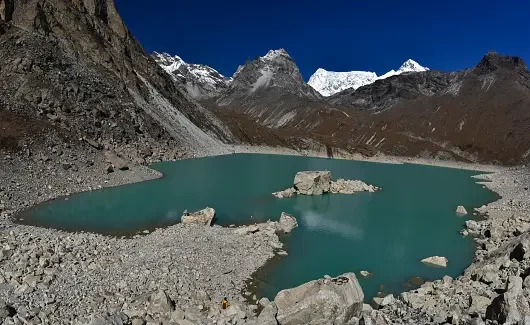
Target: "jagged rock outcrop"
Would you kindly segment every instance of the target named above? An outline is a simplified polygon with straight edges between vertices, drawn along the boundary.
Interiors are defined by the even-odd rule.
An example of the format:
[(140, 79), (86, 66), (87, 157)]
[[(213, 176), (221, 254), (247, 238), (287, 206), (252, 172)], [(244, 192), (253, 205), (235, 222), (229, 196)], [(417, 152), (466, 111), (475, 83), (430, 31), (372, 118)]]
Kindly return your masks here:
[(228, 89), (219, 98), (216, 103), (220, 110), (230, 110), (241, 113), (251, 117), (262, 125), (275, 129), (291, 125), (313, 110), (322, 109), (333, 109), (320, 100), (322, 96), (304, 81), (300, 72), (294, 61), (284, 49), (269, 51), (266, 55), (247, 62), (235, 73)]
[(360, 286), (354, 273), (348, 273), (335, 278), (314, 280), (292, 289), (283, 290), (279, 292), (274, 301), (278, 309), (277, 320), (280, 325), (315, 324), (331, 324), (344, 325), (349, 324), (354, 317), (360, 317), (362, 312), (364, 295)]
[(184, 62), (179, 56), (172, 56), (166, 53), (153, 52), (152, 56), (159, 65), (174, 78), (178, 85), (182, 85), (186, 92), (195, 99), (200, 100), (206, 100), (218, 96), (227, 89), (231, 81), (231, 79), (224, 76), (214, 69), (208, 66), (201, 64), (192, 64)]
[[(187, 151), (200, 150), (213, 151), (220, 146), (221, 140), (234, 139), (226, 127), (210, 112), (179, 91), (173, 80), (144, 51), (127, 29), (116, 9), (112, 0), (96, 1), (92, 0), (26, 0), (5, 0), (2, 15), (5, 21), (0, 41), (0, 61), (4, 63), (0, 68), (0, 113), (9, 116), (23, 116), (27, 122), (23, 125), (11, 125), (12, 129), (25, 128), (33, 123), (42, 123), (46, 125), (43, 130), (60, 134), (61, 141), (83, 138), (92, 139), (110, 149), (119, 151), (127, 146), (127, 154), (132, 160), (146, 144), (164, 154), (158, 147), (172, 146)], [(38, 142), (46, 140), (41, 137)]]
[(298, 227), (297, 219), (293, 216), (284, 212), (282, 212), (278, 225), (282, 232), (285, 233), (290, 233), (294, 228)]
[(378, 188), (372, 185), (369, 185), (359, 180), (349, 180), (339, 179), (336, 181), (332, 181), (330, 185), (330, 192), (336, 194), (353, 194), (359, 192), (368, 192), (372, 193), (378, 191)]
[(521, 277), (517, 276), (511, 276), (508, 280), (506, 288), (506, 292), (496, 297), (487, 308), (486, 313), (486, 319), (494, 320), (502, 324), (514, 324), (522, 320), (526, 317), (530, 317), (530, 306), (523, 293), (522, 285), (523, 281)]
[(303, 172), (299, 172), (295, 175), (294, 182), (294, 187), (299, 194), (308, 195), (321, 195), (330, 191), (331, 177), (331, 171), (305, 171)]
[(194, 224), (207, 226), (211, 226), (213, 220), (215, 216), (215, 210), (212, 208), (207, 207), (205, 209), (191, 213), (189, 213), (185, 212), (183, 216), (181, 218), (181, 223), (186, 224)]
[(331, 171), (304, 171), (296, 173), (294, 181), (294, 187), (281, 191), (273, 193), (274, 196), (278, 198), (290, 198), (296, 194), (309, 195), (321, 195), (325, 193), (342, 194), (354, 194), (358, 192), (368, 192), (372, 193), (380, 189), (376, 186), (370, 185), (358, 180), (348, 180), (340, 179), (336, 181), (331, 180)]

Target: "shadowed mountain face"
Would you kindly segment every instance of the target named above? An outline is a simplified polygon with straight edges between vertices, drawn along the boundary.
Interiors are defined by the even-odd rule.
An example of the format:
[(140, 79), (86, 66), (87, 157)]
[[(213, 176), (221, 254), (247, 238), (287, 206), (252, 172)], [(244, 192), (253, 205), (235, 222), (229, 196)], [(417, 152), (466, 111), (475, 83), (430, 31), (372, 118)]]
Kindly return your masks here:
[[(530, 74), (523, 60), (519, 58), (503, 56), (495, 53), (488, 53), (475, 68), (455, 73), (448, 73), (429, 71), (415, 74), (392, 77), (361, 88), (356, 91), (345, 91), (329, 99), (332, 104), (347, 111), (362, 111), (366, 114), (358, 121), (335, 120), (336, 124), (329, 122), (327, 128), (318, 130), (319, 133), (332, 134), (348, 142), (351, 147), (360, 146), (369, 147), (374, 152), (378, 151), (399, 155), (465, 159), (472, 161), (512, 164), (525, 163), (529, 160), (530, 139), (527, 135), (530, 130)], [(348, 126), (338, 127), (342, 123)]]
[[(232, 87), (218, 102), (220, 112), (229, 107), (266, 127), (277, 129), (276, 134), (289, 134), (289, 139), (311, 139), (319, 143), (369, 155), (381, 152), (386, 154), (463, 160), (487, 163), (512, 164), (527, 163), (530, 155), (530, 137), (526, 136), (530, 130), (530, 74), (524, 61), (517, 57), (503, 56), (493, 52), (487, 54), (476, 67), (458, 72), (429, 71), (399, 74), (355, 89), (349, 89), (326, 98), (312, 96), (303, 92), (304, 87), (293, 87), (293, 81), (274, 89), (272, 80), (287, 81), (290, 74), (280, 70), (268, 75), (260, 72), (267, 71), (261, 64), (262, 58), (249, 63), (238, 73), (247, 70), (243, 78), (236, 75), (234, 80), (243, 79), (238, 86)], [(246, 130), (246, 138), (252, 138), (253, 129), (259, 129), (254, 126)], [(223, 101), (230, 97), (229, 105)], [(264, 81), (263, 75), (271, 78)]]
[[(489, 52), (476, 67), (458, 72), (422, 71), (406, 72), (373, 82), (355, 90), (349, 89), (325, 98), (305, 83), (293, 59), (283, 50), (272, 51), (241, 66), (231, 80), (215, 74), (212, 68), (191, 64), (183, 73), (186, 84), (166, 72), (146, 53), (125, 26), (111, 0), (0, 0), (0, 123), (4, 132), (0, 133), (0, 147), (16, 148), (22, 138), (55, 132), (65, 141), (82, 138), (90, 139), (118, 151), (121, 147), (139, 154), (144, 146), (158, 147), (162, 153), (172, 148), (209, 153), (216, 152), (223, 142), (277, 145), (298, 148), (336, 147), (368, 155), (380, 153), (508, 164), (528, 163), (530, 154), (530, 72), (522, 59)], [(189, 85), (206, 95), (192, 98)], [(51, 137), (41, 136), (36, 142), (48, 142)], [(212, 81), (218, 85), (201, 85)]]
[(114, 146), (129, 144), (168, 144), (188, 150), (206, 150), (218, 144), (219, 140), (232, 141), (234, 137), (213, 114), (193, 101), (179, 90), (172, 79), (145, 52), (126, 27), (111, 0), (2, 0), (1, 8), (0, 43), (0, 108), (3, 114), (24, 116), (31, 121), (41, 121), (73, 138), (85, 137)]
[(303, 120), (304, 116), (318, 109), (330, 109), (329, 105), (322, 101), (322, 96), (315, 90), (305, 83), (296, 64), (284, 49), (269, 51), (266, 56), (249, 61), (236, 72), (228, 89), (218, 98), (216, 103), (220, 110), (231, 110), (239, 113), (243, 113), (265, 126), (275, 129), (288, 126), (294, 126)]

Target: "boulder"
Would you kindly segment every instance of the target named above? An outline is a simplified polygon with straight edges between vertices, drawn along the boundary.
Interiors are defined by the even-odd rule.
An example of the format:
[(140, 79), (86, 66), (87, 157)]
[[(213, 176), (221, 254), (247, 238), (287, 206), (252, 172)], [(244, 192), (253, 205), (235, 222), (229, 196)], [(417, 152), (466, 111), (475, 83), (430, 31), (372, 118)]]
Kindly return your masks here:
[(257, 325), (277, 325), (278, 323), (276, 319), (277, 314), (278, 310), (276, 305), (265, 298), (262, 298), (259, 303), (263, 306), (263, 308), (257, 319), (256, 324)]
[(486, 311), (486, 309), (491, 303), (491, 299), (487, 297), (479, 295), (472, 295), (470, 299), (470, 306), (468, 310), (469, 315), (470, 314), (475, 314), (484, 315)]
[(475, 221), (471, 220), (467, 220), (465, 223), (469, 234), (478, 234), (480, 233), (482, 228), (480, 224)]
[(278, 198), (288, 198), (292, 197), (296, 194), (296, 190), (294, 188), (291, 188), (278, 192), (273, 193), (274, 196)]
[(447, 267), (448, 259), (445, 257), (436, 256), (432, 256), (421, 260), (422, 263), (428, 266), (437, 267), (443, 267), (443, 268)]
[(5, 318), (14, 316), (15, 314), (16, 316), (16, 310), (12, 307), (7, 304), (1, 298), (0, 301), (0, 321), (3, 321)]
[(284, 290), (279, 292), (274, 301), (278, 309), (277, 319), (280, 325), (312, 324), (349, 324), (353, 317), (360, 317), (363, 309), (364, 294), (360, 286), (354, 273), (348, 273), (336, 278), (315, 280), (304, 284), (296, 288)]
[(104, 154), (106, 158), (107, 162), (108, 162), (116, 169), (123, 170), (127, 170), (129, 169), (128, 165), (125, 161), (125, 160), (119, 157), (114, 153), (110, 151), (105, 151)]
[(370, 272), (366, 271), (362, 270), (364, 271), (360, 271), (359, 274), (360, 276), (364, 278), (368, 278), (372, 276), (372, 274)]
[(522, 282), (522, 278), (515, 276), (510, 276), (506, 288), (506, 292), (497, 296), (487, 308), (486, 313), (486, 318), (490, 320), (494, 320), (502, 324), (506, 323), (509, 324), (513, 324), (523, 320), (526, 316), (530, 316), (530, 305), (523, 295)]
[(174, 306), (172, 301), (164, 290), (160, 290), (154, 293), (150, 296), (149, 303), (147, 311), (149, 315), (165, 315), (169, 316), (172, 311), (174, 310)]
[(456, 210), (456, 214), (460, 215), (464, 216), (462, 215), (467, 215), (468, 213), (466, 209), (462, 206), (458, 206)]
[(95, 141), (91, 139), (84, 137), (83, 136), (83, 141), (84, 141), (94, 148), (98, 150), (102, 149), (102, 145)]
[(190, 214), (191, 213), (184, 213), (184, 214), (181, 218), (181, 223), (184, 224), (196, 224), (200, 225), (211, 226), (213, 220), (215, 216), (215, 210), (212, 208), (208, 207), (204, 209)]
[(298, 227), (297, 219), (293, 216), (284, 212), (282, 212), (278, 225), (281, 231), (285, 233), (290, 233), (294, 228)]
[(296, 174), (294, 181), (294, 187), (299, 194), (308, 195), (321, 195), (330, 191), (331, 175), (331, 171), (304, 171)]
[(330, 189), (331, 193), (340, 194), (353, 194), (357, 192), (371, 192), (371, 193), (375, 192), (378, 188), (372, 185), (369, 185), (359, 180), (348, 180), (340, 179), (335, 182), (331, 182)]

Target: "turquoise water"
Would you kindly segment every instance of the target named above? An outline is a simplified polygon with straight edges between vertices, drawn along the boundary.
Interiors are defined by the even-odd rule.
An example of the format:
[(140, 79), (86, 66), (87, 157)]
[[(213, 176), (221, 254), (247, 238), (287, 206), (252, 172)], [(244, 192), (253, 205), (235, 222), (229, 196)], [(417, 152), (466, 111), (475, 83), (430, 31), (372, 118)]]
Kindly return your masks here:
[[(366, 296), (370, 298), (380, 291), (398, 293), (408, 289), (403, 285), (412, 275), (431, 280), (447, 275), (458, 276), (472, 262), (474, 249), (471, 239), (462, 237), (459, 233), (468, 217), (458, 217), (454, 211), (457, 205), (464, 205), (469, 211), (496, 199), (496, 194), (475, 183), (471, 176), (478, 172), (409, 164), (398, 165), (289, 156), (239, 154), (155, 164), (151, 166), (166, 175), (157, 180), (74, 195), (68, 198), (47, 202), (25, 212), (21, 217), (23, 223), (74, 231), (82, 230), (114, 235), (129, 235), (145, 230), (177, 223), (185, 209), (192, 211), (209, 206), (217, 209), (216, 223), (222, 225), (245, 224), (278, 219), (282, 211), (296, 215), (300, 226), (291, 234), (282, 238), (290, 254), (269, 265), (257, 274), (258, 282), (257, 290), (261, 295), (272, 297), (281, 289), (292, 287), (327, 274), (333, 276), (348, 272), (366, 270), (374, 273), (370, 279), (360, 279)], [(331, 170), (333, 178), (359, 179), (382, 188), (380, 192), (351, 195), (296, 196), (289, 199), (277, 199), (270, 193), (292, 186), (294, 175), (300, 170)], [(449, 267), (445, 269), (430, 268), (422, 264), (420, 259), (434, 255), (446, 256), (449, 260)]]

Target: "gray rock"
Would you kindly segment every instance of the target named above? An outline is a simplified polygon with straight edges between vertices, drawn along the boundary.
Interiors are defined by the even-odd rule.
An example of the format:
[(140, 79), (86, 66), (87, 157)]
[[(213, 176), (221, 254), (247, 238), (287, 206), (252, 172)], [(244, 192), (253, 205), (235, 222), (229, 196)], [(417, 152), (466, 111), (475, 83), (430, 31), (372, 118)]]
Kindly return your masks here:
[(339, 179), (336, 181), (332, 181), (330, 185), (330, 189), (331, 193), (344, 194), (353, 194), (359, 192), (368, 192), (372, 193), (378, 190), (378, 188), (372, 185), (369, 185), (359, 180), (349, 180)]
[(518, 322), (518, 325), (530, 325), (530, 316), (525, 316), (523, 319)]
[(522, 283), (522, 278), (515, 276), (510, 276), (507, 283), (506, 292), (496, 297), (488, 307), (486, 313), (486, 318), (490, 320), (494, 320), (502, 324), (505, 323), (513, 324), (523, 320), (525, 316), (530, 316), (530, 306), (523, 294)]
[(273, 193), (274, 196), (278, 198), (288, 198), (292, 197), (296, 194), (296, 190), (294, 188), (290, 188), (285, 190)]
[(284, 212), (282, 212), (278, 225), (281, 230), (285, 233), (290, 233), (294, 228), (298, 227), (297, 219), (293, 216)]
[(353, 317), (358, 317), (362, 314), (364, 295), (361, 288), (354, 273), (348, 273), (330, 280), (321, 279), (312, 281), (295, 288), (284, 290), (278, 293), (274, 301), (278, 308), (277, 321), (282, 325), (309, 324), (315, 324), (325, 322), (331, 323), (339, 325), (348, 323)]
[(467, 215), (468, 213), (466, 209), (462, 206), (458, 206), (456, 209), (456, 214), (459, 215), (464, 216), (462, 215)]
[(304, 171), (296, 174), (294, 181), (294, 187), (298, 192), (299, 194), (308, 195), (321, 195), (330, 191), (331, 175), (331, 171)]
[[(256, 322), (256, 325), (277, 325), (278, 323), (276, 319), (277, 314), (278, 310), (276, 305), (274, 303), (268, 302), (263, 302), (264, 309), (263, 307), (263, 309), (259, 315)], [(261, 300), (260, 303), (261, 305)]]
[(190, 214), (186, 213), (182, 216), (181, 221), (182, 224), (196, 224), (200, 225), (211, 226), (213, 220), (215, 216), (215, 210), (212, 208), (208, 207), (204, 209)]
[(7, 304), (1, 298), (0, 300), (0, 320), (4, 320), (5, 318), (14, 316), (16, 314), (16, 310), (12, 307)]
[(491, 303), (492, 299), (484, 296), (477, 295), (473, 295), (470, 299), (470, 306), (468, 310), (469, 315), (470, 314), (477, 314), (484, 315), (486, 311), (486, 309)]
[(388, 295), (384, 297), (374, 297), (373, 300), (374, 306), (378, 309), (379, 309), (392, 304), (394, 303), (394, 296), (391, 294)]
[(125, 160), (119, 157), (114, 153), (109, 151), (105, 151), (104, 154), (106, 158), (107, 162), (109, 162), (115, 169), (122, 170), (127, 170), (129, 169), (128, 165)]
[(436, 256), (432, 256), (421, 260), (422, 263), (428, 266), (437, 267), (443, 267), (443, 268), (447, 267), (448, 259), (445, 257)]
[(91, 316), (89, 323), (89, 325), (124, 325), (129, 323), (129, 319), (125, 314), (121, 313), (120, 314), (107, 316), (109, 315), (99, 315), (95, 314)]
[(159, 290), (158, 292), (154, 293), (150, 296), (149, 303), (147, 311), (150, 315), (169, 315), (174, 309), (173, 303), (165, 291)]

